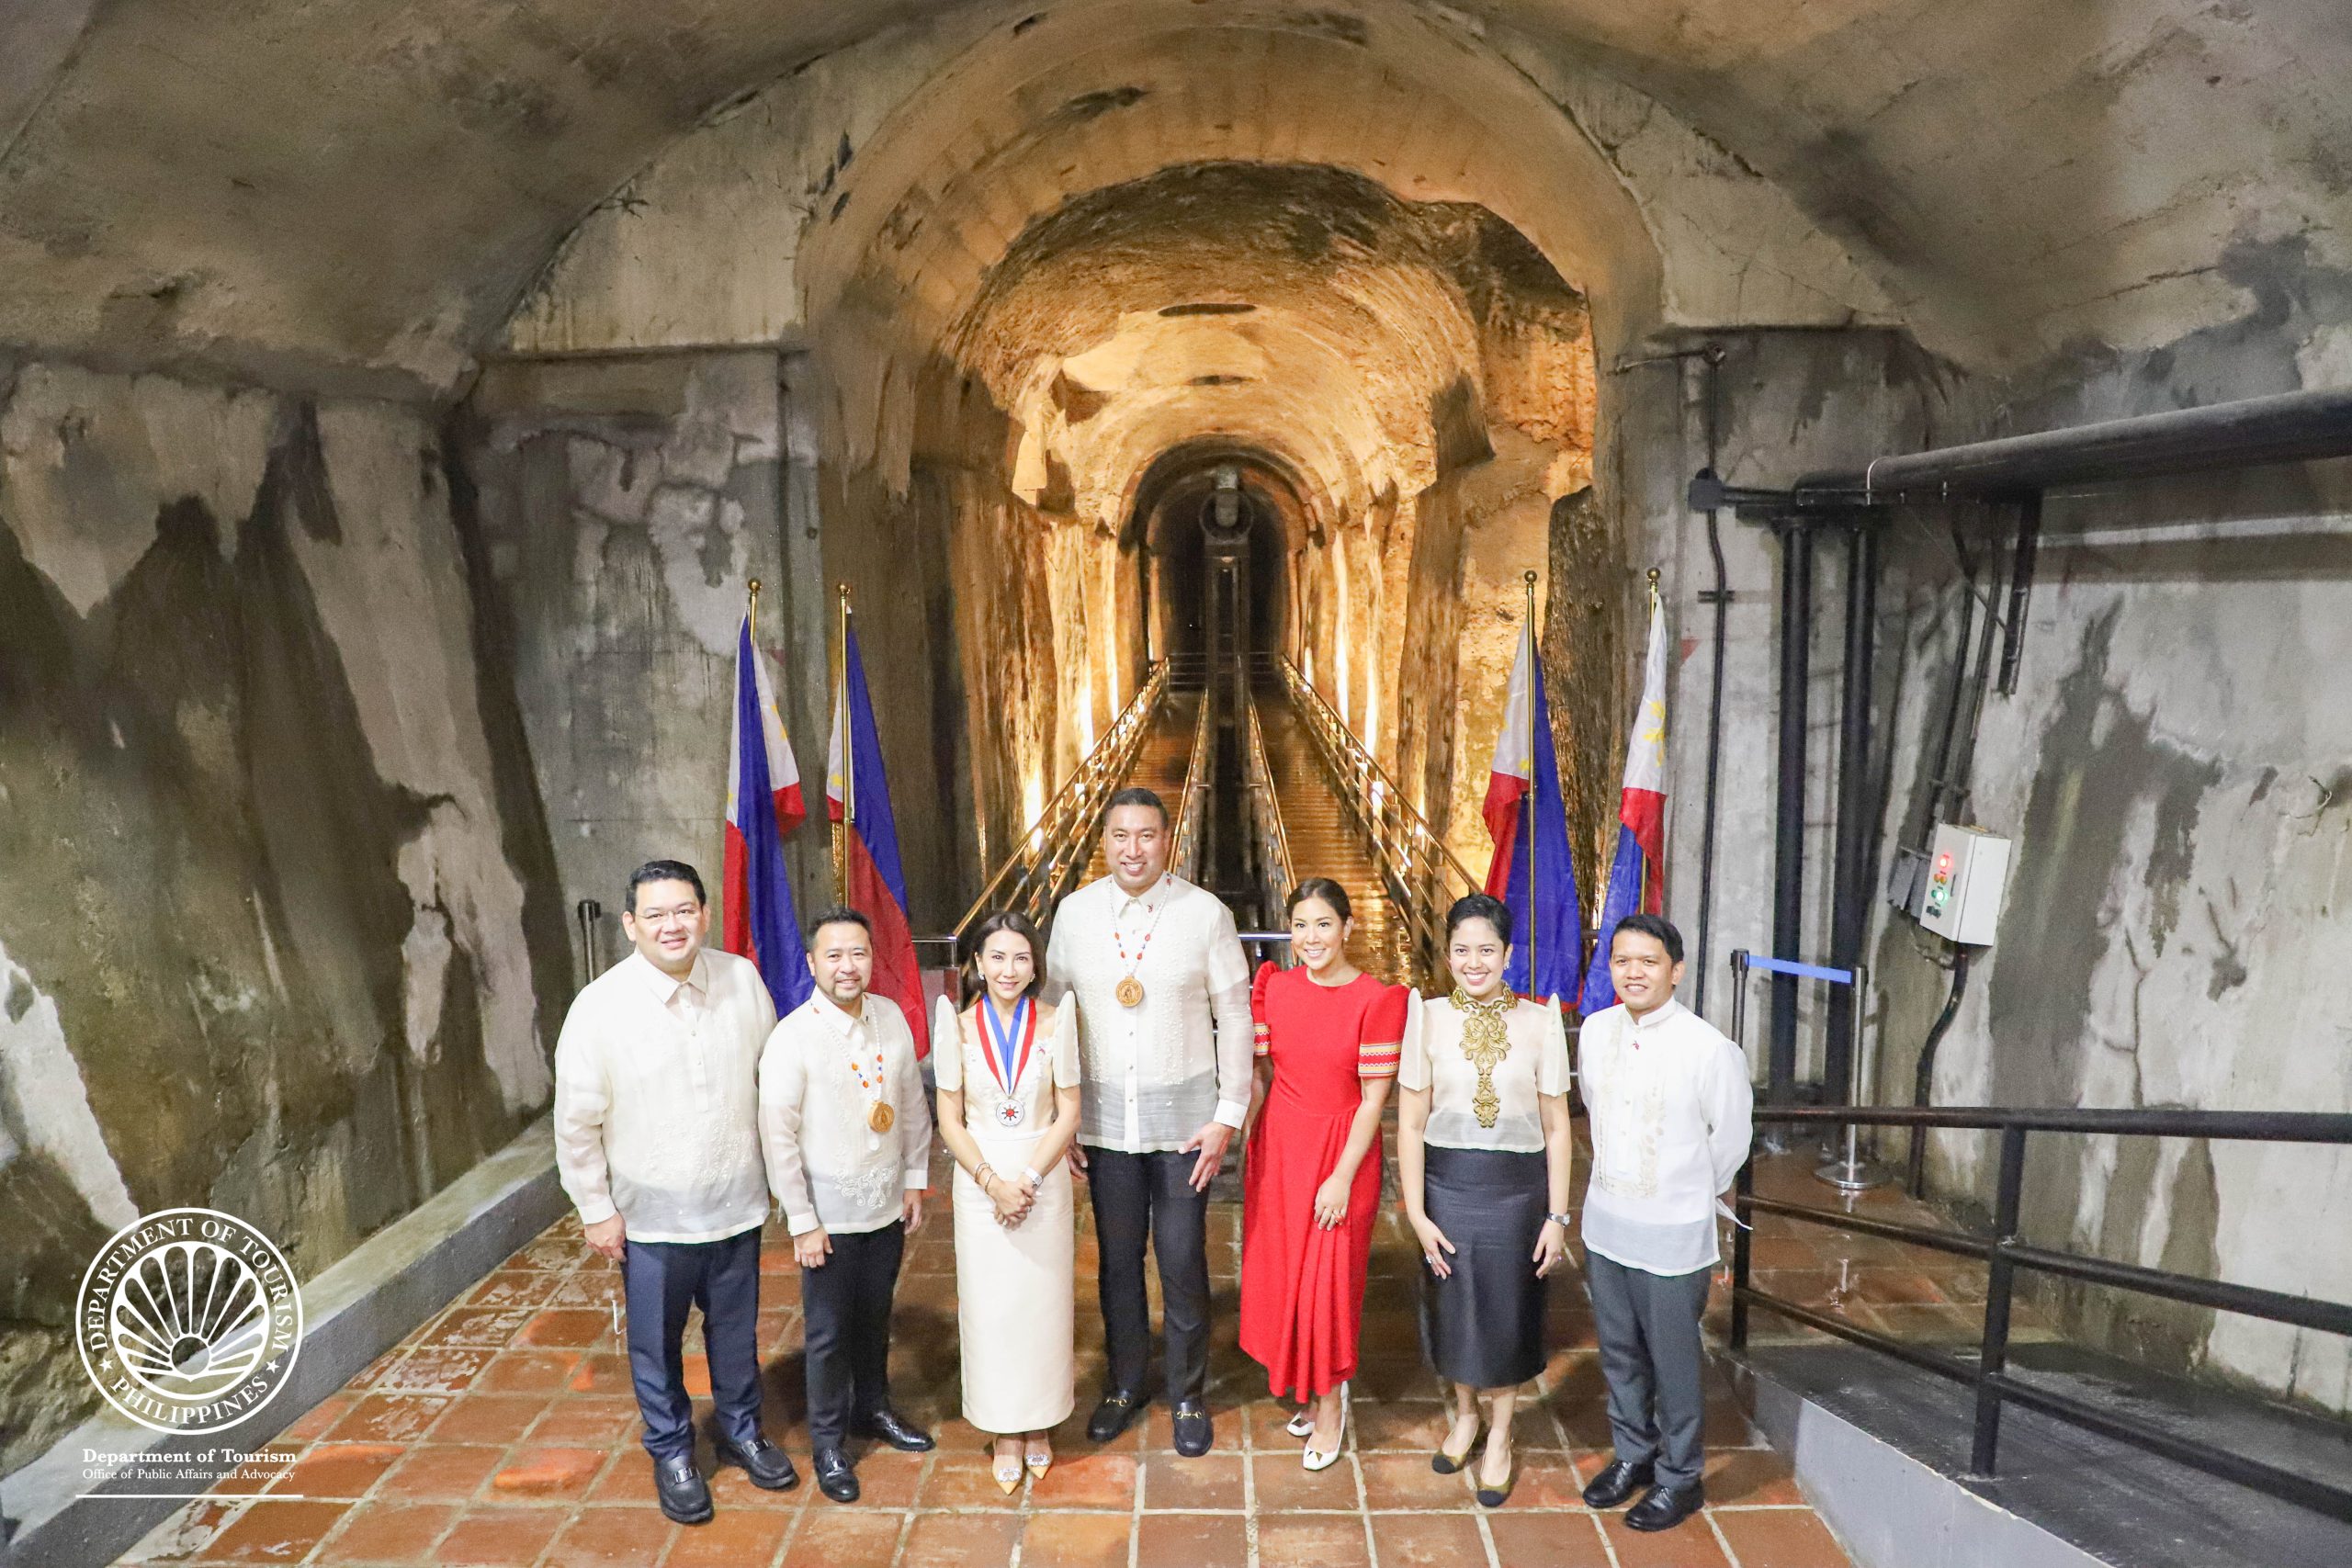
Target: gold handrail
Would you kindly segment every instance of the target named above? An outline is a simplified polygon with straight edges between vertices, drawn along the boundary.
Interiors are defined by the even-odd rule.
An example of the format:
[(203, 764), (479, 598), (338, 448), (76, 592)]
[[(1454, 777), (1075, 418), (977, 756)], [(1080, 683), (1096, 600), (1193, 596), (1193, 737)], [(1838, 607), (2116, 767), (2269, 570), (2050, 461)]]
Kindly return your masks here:
[(1385, 871), (1401, 892), (1404, 912), (1419, 935), (1423, 981), (1439, 982), (1445, 973), (1442, 906), (1483, 886), (1394, 784), (1360, 739), (1285, 655), (1276, 660), (1283, 681), (1350, 813), (1366, 834)]
[(1208, 763), (1212, 750), (1210, 734), (1213, 711), (1212, 693), (1203, 693), (1195, 725), (1170, 852), (1170, 866), (1178, 876), (1198, 883), (1199, 829), (1208, 785)]
[(952, 936), (958, 945), (970, 927), (998, 904), (1009, 881), (1019, 872), (1012, 902), (1034, 919), (1043, 919), (1065, 876), (1076, 845), (1082, 846), (1110, 795), (1123, 786), (1167, 691), (1168, 663), (1163, 660), (1154, 662), (1146, 682), (1102, 737), (1057, 790), (985, 885), (978, 898), (953, 928)]
[(1268, 872), (1265, 917), (1271, 922), (1297, 880), (1266, 751), (1259, 709), (1253, 694), (1246, 694), (1247, 784), (1251, 794), (1252, 818), (1260, 838), (1263, 863)]

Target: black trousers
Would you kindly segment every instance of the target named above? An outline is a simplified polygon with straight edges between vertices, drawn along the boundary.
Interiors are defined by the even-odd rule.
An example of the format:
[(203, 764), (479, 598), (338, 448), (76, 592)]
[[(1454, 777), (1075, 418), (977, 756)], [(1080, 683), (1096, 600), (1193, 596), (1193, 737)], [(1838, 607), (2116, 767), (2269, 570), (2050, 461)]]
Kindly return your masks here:
[(1139, 1393), (1146, 1389), (1151, 1329), (1144, 1266), (1148, 1242), (1157, 1257), (1163, 1303), (1165, 1390), (1170, 1401), (1204, 1397), (1208, 1364), (1210, 1286), (1205, 1253), (1207, 1196), (1189, 1183), (1197, 1155), (1170, 1151), (1133, 1154), (1089, 1146), (1087, 1173), (1098, 1241), (1098, 1281), (1112, 1387)]
[(890, 1312), (904, 1250), (904, 1222), (894, 1222), (880, 1230), (853, 1234), (831, 1233), (831, 1251), (822, 1266), (800, 1271), (807, 1372), (808, 1429), (812, 1450), (841, 1448), (850, 1425), (887, 1407)]
[(692, 1404), (684, 1385), (681, 1346), (690, 1307), (703, 1312), (703, 1335), (719, 1429), (729, 1440), (745, 1444), (760, 1434), (761, 1389), (756, 1348), (760, 1228), (755, 1225), (733, 1236), (705, 1243), (627, 1242), (623, 1260), (627, 1337), (633, 1383), (644, 1427), (643, 1445), (657, 1461), (693, 1451)]

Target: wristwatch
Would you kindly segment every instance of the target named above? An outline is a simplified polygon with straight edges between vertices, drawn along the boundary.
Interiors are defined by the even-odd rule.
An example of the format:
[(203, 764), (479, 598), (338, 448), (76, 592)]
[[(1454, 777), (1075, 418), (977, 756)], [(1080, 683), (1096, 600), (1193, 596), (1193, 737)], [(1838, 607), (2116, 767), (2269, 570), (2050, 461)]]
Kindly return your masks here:
[(1564, 1229), (1574, 1230), (1573, 1216), (1567, 1213), (1546, 1213), (1547, 1221), (1560, 1224)]

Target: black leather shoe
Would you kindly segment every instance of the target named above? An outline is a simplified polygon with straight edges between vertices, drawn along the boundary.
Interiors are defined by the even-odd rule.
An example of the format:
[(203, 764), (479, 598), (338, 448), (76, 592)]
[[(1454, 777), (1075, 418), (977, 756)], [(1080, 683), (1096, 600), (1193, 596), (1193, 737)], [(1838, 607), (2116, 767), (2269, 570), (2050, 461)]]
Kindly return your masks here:
[(714, 1442), (718, 1462), (736, 1465), (745, 1470), (754, 1486), (770, 1491), (786, 1491), (798, 1485), (799, 1476), (785, 1450), (760, 1435), (741, 1446), (721, 1438)]
[(838, 1448), (817, 1449), (812, 1455), (812, 1464), (819, 1488), (825, 1496), (837, 1503), (855, 1502), (860, 1495), (859, 1484), (845, 1453)]
[(853, 1423), (853, 1435), (878, 1440), (898, 1450), (910, 1452), (929, 1451), (936, 1446), (933, 1438), (886, 1407)]
[(1652, 1483), (1655, 1467), (1648, 1461), (1636, 1462), (1616, 1460), (1600, 1472), (1583, 1490), (1582, 1496), (1587, 1506), (1598, 1510), (1611, 1509), (1623, 1505), (1637, 1492)]
[(1116, 1389), (1105, 1392), (1089, 1420), (1087, 1433), (1089, 1439), (1098, 1444), (1110, 1442), (1121, 1435), (1143, 1407), (1145, 1401), (1140, 1393)]
[(1625, 1514), (1625, 1523), (1631, 1529), (1650, 1533), (1673, 1529), (1699, 1510), (1704, 1500), (1702, 1484), (1694, 1482), (1687, 1485), (1676, 1487), (1655, 1486)]
[(660, 1510), (671, 1520), (686, 1526), (708, 1522), (715, 1514), (707, 1484), (697, 1470), (691, 1455), (680, 1455), (654, 1461), (654, 1477)]
[(1182, 1457), (1196, 1458), (1207, 1453), (1213, 1443), (1213, 1427), (1211, 1418), (1201, 1400), (1187, 1399), (1178, 1401), (1173, 1409), (1173, 1434), (1176, 1451)]

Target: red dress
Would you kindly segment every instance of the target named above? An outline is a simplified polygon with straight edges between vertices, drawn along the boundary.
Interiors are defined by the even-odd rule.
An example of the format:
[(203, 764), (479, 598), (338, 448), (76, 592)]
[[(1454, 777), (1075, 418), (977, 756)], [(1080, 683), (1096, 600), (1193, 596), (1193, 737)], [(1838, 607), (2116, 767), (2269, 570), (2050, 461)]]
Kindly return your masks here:
[(1304, 1398), (1333, 1390), (1354, 1374), (1368, 1259), (1381, 1188), (1381, 1154), (1376, 1141), (1356, 1170), (1345, 1221), (1330, 1231), (1315, 1224), (1315, 1193), (1338, 1165), (1362, 1100), (1361, 1079), (1396, 1074), (1406, 1016), (1408, 989), (1363, 976), (1334, 988), (1317, 985), (1303, 968), (1261, 967), (1251, 991), (1257, 1053), (1272, 1060), (1272, 1089), (1248, 1145), (1244, 1172), (1244, 1224), (1240, 1294), (1240, 1346), (1268, 1370), (1274, 1394)]

